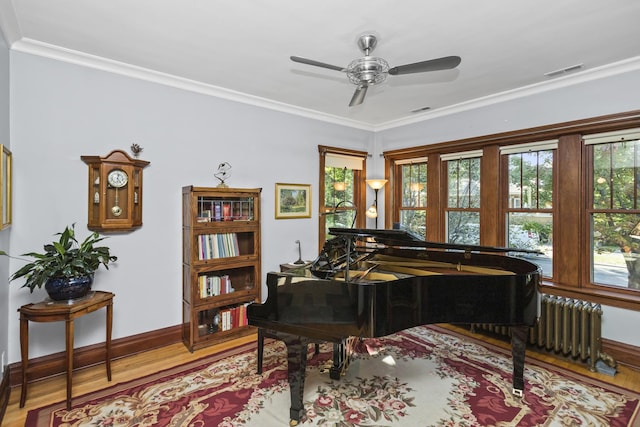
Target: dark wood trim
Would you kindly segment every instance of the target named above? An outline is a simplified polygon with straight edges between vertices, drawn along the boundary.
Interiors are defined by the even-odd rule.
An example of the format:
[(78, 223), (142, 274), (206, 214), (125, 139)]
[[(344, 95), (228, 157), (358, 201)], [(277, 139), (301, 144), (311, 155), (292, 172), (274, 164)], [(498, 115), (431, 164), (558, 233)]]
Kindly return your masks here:
[(6, 410), (8, 406), (10, 395), (10, 380), (9, 382), (10, 375), (10, 371), (8, 367), (9, 366), (5, 366), (4, 373), (2, 379), (0, 383), (0, 425), (2, 425), (2, 421), (4, 417)]
[(573, 286), (566, 286), (559, 284), (544, 281), (540, 287), (540, 292), (547, 294), (578, 299), (631, 310), (640, 311), (640, 295), (631, 295), (621, 293), (618, 289), (610, 290), (598, 288), (584, 287), (580, 288)]
[(349, 156), (357, 157), (361, 157), (365, 162), (368, 157), (368, 153), (366, 151), (356, 150), (338, 147), (328, 146), (322, 145), (318, 145), (318, 152), (322, 155), (329, 153), (334, 154), (339, 154)]
[(480, 201), (480, 244), (490, 246), (504, 246), (504, 237), (500, 232), (500, 210), (495, 208), (500, 206), (502, 195), (499, 186), (500, 164), (500, 154), (498, 145), (493, 145), (484, 149), (482, 159), (480, 164), (481, 170)]
[(607, 354), (613, 357), (616, 362), (632, 369), (640, 371), (640, 347), (636, 347), (631, 345), (611, 340), (603, 338), (602, 341), (602, 351)]
[(325, 168), (325, 160), (326, 148), (323, 146), (318, 146), (319, 152), (319, 173), (317, 205), (318, 207), (318, 237), (319, 235), (317, 253), (321, 252), (327, 237), (326, 234), (326, 215), (323, 211), (325, 194), (326, 191), (325, 186), (325, 178), (324, 174)]
[(422, 157), (434, 152), (441, 154), (477, 149), (490, 145), (511, 145), (557, 138), (564, 135), (577, 134), (587, 134), (611, 131), (640, 126), (640, 110), (631, 111), (548, 125), (500, 133), (438, 143), (387, 151), (383, 152), (384, 156), (392, 161), (414, 157)]
[[(582, 282), (580, 275), (581, 271), (580, 267), (582, 234), (581, 233), (583, 197), (582, 176), (581, 139), (578, 134), (559, 138), (555, 167), (562, 169), (562, 173), (554, 171), (555, 186), (554, 203), (555, 207), (554, 218), (553, 253), (554, 261), (553, 282), (567, 286), (579, 287)], [(556, 198), (555, 195), (563, 195)]]
[[(113, 340), (111, 347), (112, 359), (117, 359), (178, 342), (181, 342), (182, 325), (174, 326)], [(28, 360), (29, 362), (29, 382), (31, 382), (65, 372), (65, 351)], [(74, 350), (74, 365), (76, 369), (104, 363), (104, 342), (80, 348)], [(21, 385), (22, 371), (20, 361), (9, 365), (9, 387)]]
[[(438, 154), (431, 154), (427, 160), (427, 192), (428, 196), (426, 216), (426, 240), (437, 241), (444, 241), (445, 237), (444, 232), (445, 228), (443, 223), (444, 219), (443, 213), (447, 203), (447, 195), (445, 186), (441, 184), (443, 166)], [(434, 188), (438, 190), (430, 193)]]

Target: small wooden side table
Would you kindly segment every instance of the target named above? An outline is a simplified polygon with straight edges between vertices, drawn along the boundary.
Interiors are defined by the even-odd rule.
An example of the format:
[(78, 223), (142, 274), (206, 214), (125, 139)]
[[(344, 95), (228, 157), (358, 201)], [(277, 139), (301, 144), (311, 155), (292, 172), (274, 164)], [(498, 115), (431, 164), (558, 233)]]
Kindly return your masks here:
[(106, 306), (106, 353), (105, 358), (108, 381), (111, 381), (111, 340), (113, 313), (113, 293), (101, 291), (91, 291), (86, 297), (73, 301), (56, 301), (46, 300), (38, 303), (26, 304), (19, 308), (20, 318), (20, 339), (21, 351), (22, 385), (20, 403), (20, 408), (24, 407), (27, 390), (28, 363), (29, 329), (28, 321), (45, 322), (65, 321), (66, 349), (67, 403), (67, 409), (71, 409), (74, 338), (74, 319), (97, 310)]

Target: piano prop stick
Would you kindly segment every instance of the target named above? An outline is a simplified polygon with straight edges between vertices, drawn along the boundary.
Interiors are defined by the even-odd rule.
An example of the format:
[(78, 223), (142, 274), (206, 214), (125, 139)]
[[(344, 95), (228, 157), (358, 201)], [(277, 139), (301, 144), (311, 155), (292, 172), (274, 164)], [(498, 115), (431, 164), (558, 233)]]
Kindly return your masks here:
[(309, 343), (330, 342), (334, 344), (333, 365), (330, 370), (330, 378), (338, 380), (349, 361), (348, 342), (354, 339), (386, 336), (415, 326), (438, 323), (491, 324), (511, 326), (513, 367), (512, 382), (514, 395), (522, 397), (524, 392), (524, 369), (526, 340), (529, 328), (535, 321), (539, 306), (538, 289), (541, 272), (538, 266), (524, 259), (506, 254), (533, 252), (519, 249), (426, 242), (402, 230), (381, 230), (344, 228), (331, 228), (330, 233), (337, 237), (327, 242), (316, 260), (303, 268), (280, 273), (267, 273), (268, 296), (264, 303), (252, 303), (247, 308), (248, 323), (259, 328), (259, 336), (265, 335), (282, 340), (287, 347), (288, 377), (291, 393), (290, 417), (292, 425), (297, 424), (305, 414), (303, 403), (307, 348)]

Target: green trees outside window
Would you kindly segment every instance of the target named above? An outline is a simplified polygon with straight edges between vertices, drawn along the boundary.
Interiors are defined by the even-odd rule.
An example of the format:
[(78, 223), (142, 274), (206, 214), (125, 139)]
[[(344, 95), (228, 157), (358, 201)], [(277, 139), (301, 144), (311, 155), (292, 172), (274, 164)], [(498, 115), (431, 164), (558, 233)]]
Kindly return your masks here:
[(627, 141), (592, 145), (592, 181), (591, 240), (592, 251), (591, 262), (592, 282), (617, 286), (622, 285), (620, 280), (608, 273), (612, 266), (626, 266), (628, 271), (628, 281), (623, 281), (629, 288), (640, 289), (640, 208), (639, 204), (640, 182), (640, 140)]

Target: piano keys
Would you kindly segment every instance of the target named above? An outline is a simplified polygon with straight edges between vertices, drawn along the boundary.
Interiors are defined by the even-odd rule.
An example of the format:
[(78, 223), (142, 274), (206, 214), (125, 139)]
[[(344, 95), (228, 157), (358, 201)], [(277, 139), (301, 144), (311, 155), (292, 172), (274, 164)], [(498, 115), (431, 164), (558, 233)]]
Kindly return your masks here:
[(264, 335), (278, 338), (286, 344), (288, 355), (288, 376), (291, 393), (290, 419), (296, 424), (304, 415), (303, 398), (307, 348), (308, 343), (324, 341), (334, 343), (334, 362), (330, 372), (331, 378), (338, 379), (348, 363), (347, 339), (381, 337), (415, 326), (438, 323), (482, 323), (512, 326), (513, 393), (521, 397), (524, 389), (524, 359), (528, 328), (534, 324), (538, 311), (538, 288), (541, 272), (538, 266), (522, 258), (509, 255), (514, 249), (424, 242), (401, 230), (331, 229), (336, 238), (328, 242), (319, 256), (309, 267), (282, 273), (267, 273), (268, 297), (262, 304), (254, 303), (247, 307), (248, 324), (259, 327), (259, 356)]

